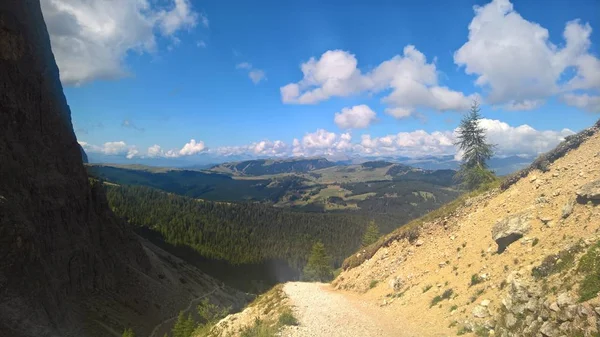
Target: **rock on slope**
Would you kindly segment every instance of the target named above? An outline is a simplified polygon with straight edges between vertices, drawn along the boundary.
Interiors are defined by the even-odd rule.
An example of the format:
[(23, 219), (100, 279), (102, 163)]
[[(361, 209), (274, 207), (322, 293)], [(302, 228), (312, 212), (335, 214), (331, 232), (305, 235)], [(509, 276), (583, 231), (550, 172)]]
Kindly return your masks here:
[[(82, 156), (72, 128), (69, 108), (65, 99), (38, 0), (2, 0), (0, 4), (0, 267), (0, 336), (97, 336), (118, 335), (124, 326), (131, 326), (141, 335), (148, 334), (155, 324), (175, 314), (177, 310), (187, 305), (191, 299), (215, 288), (215, 281), (188, 267), (149, 245), (143, 246), (136, 236), (116, 219), (110, 211), (100, 186), (90, 183), (82, 163)], [(237, 297), (229, 297), (220, 289), (213, 294), (229, 304), (237, 301)]]
[[(346, 269), (333, 283), (334, 288), (362, 293), (365, 300), (378, 301), (382, 313), (391, 313), (402, 318), (402, 325), (411, 324), (410, 329), (423, 336), (450, 335), (472, 331), (480, 335), (517, 336), (590, 336), (600, 330), (600, 274), (600, 251), (600, 207), (597, 194), (600, 181), (600, 121), (595, 126), (569, 139), (541, 160), (509, 180), (502, 190), (495, 190), (466, 200), (456, 211), (423, 224), (417, 239), (413, 233), (411, 242), (396, 233), (373, 255), (356, 267)], [(398, 326), (399, 335), (408, 326)]]

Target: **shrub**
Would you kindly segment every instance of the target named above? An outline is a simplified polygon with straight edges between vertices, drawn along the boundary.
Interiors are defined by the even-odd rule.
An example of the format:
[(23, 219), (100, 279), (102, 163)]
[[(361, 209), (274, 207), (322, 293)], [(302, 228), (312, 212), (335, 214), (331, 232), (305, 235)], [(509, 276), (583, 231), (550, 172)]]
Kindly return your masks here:
[(432, 287), (432, 285), (430, 284), (423, 287), (423, 293), (424, 293), (431, 289)]
[(294, 317), (292, 310), (288, 308), (281, 313), (279, 317), (279, 324), (281, 325), (285, 325), (294, 326), (299, 324), (299, 323), (295, 316)]
[(579, 289), (580, 301), (586, 301), (595, 297), (600, 291), (600, 240), (590, 247), (584, 256), (583, 255), (578, 264), (577, 273), (585, 275), (580, 285)]
[(432, 307), (437, 304), (443, 300), (446, 300), (450, 298), (453, 294), (453, 290), (451, 289), (446, 289), (443, 294), (434, 297), (431, 302), (430, 307)]
[(471, 277), (470, 286), (473, 286), (481, 283), (485, 280), (477, 274), (473, 274)]
[(378, 283), (379, 281), (374, 279), (372, 280), (371, 281), (369, 285), (369, 289), (371, 289), (375, 287)]

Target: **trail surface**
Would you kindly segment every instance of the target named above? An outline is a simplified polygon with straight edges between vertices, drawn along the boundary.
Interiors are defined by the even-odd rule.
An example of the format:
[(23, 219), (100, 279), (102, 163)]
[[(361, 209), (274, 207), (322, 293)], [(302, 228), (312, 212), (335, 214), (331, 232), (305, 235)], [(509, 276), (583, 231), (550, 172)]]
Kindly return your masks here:
[(371, 337), (416, 337), (417, 335), (408, 331), (401, 317), (393, 317), (374, 304), (360, 299), (357, 295), (332, 291), (328, 284), (291, 282), (284, 285), (284, 291), (290, 299), (295, 314), (300, 323), (299, 326), (284, 328), (281, 335), (285, 337), (348, 337), (352, 336)]

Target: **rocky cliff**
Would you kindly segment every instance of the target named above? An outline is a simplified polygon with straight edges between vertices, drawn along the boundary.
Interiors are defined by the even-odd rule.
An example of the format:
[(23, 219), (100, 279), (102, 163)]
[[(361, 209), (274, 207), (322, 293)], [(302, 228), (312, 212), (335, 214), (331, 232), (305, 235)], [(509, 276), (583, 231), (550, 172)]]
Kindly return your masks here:
[(229, 296), (212, 280), (148, 244), (144, 244), (112, 214), (107, 205), (102, 188), (99, 184), (90, 183), (82, 163), (82, 153), (73, 132), (69, 108), (64, 95), (38, 0), (2, 0), (0, 7), (0, 336), (105, 336), (120, 333), (125, 326), (131, 326), (142, 335), (148, 333), (158, 323), (206, 292), (228, 304), (235, 304), (238, 298)]

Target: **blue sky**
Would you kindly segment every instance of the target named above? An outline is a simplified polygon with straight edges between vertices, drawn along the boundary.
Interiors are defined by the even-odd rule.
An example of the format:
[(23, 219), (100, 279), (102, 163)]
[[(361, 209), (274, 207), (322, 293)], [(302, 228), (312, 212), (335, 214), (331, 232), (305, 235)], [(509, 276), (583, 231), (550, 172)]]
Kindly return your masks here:
[(452, 131), (474, 97), (480, 101), (489, 139), (498, 144), (499, 155), (534, 154), (550, 149), (569, 133), (585, 128), (600, 118), (600, 69), (598, 37), (600, 2), (594, 0), (566, 1), (509, 0), (481, 1), (255, 1), (123, 0), (124, 7), (116, 9), (104, 0), (42, 0), (42, 5), (78, 139), (89, 153), (129, 157), (132, 162), (146, 158), (194, 158), (209, 154), (216, 158), (242, 154), (255, 157), (389, 155), (453, 154)]

